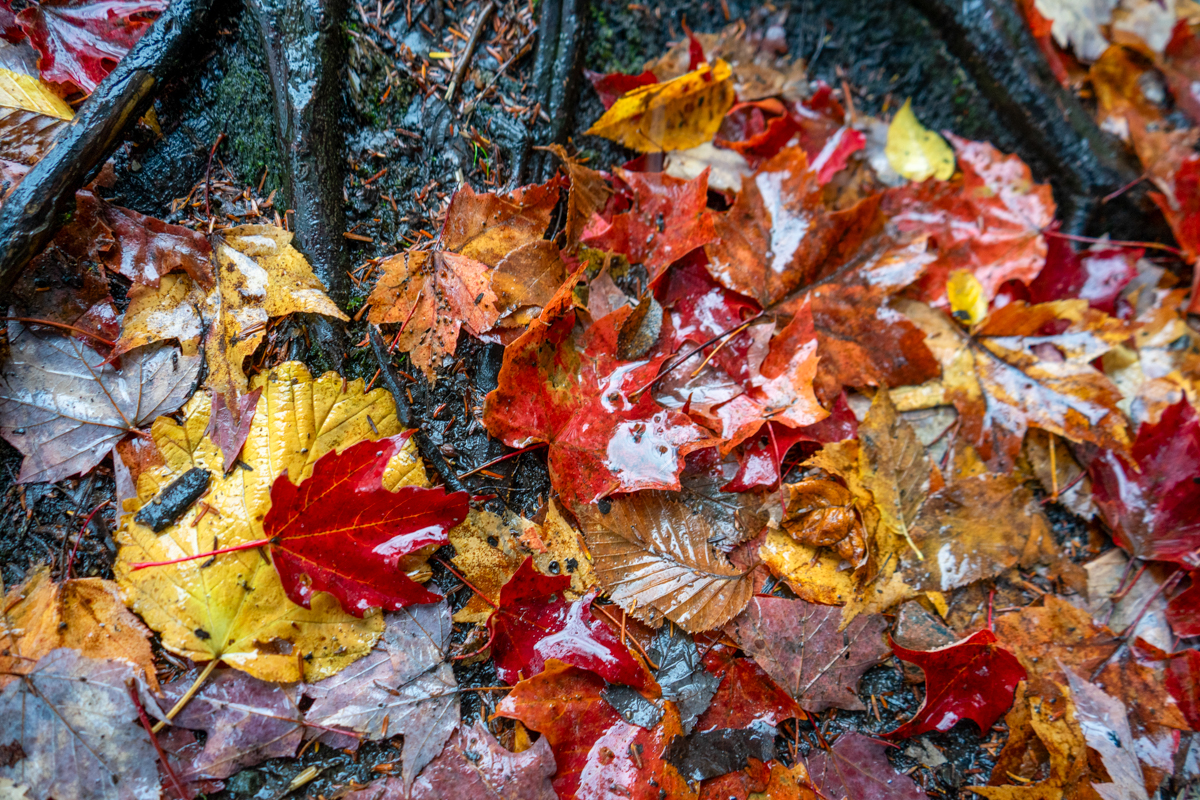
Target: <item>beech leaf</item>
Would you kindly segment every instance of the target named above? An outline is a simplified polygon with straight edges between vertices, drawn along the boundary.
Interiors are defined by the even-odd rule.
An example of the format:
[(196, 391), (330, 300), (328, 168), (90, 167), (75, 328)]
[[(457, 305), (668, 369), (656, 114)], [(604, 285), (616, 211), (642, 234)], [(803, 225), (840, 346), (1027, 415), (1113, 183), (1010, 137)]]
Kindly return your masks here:
[(150, 346), (122, 356), (118, 367), (77, 339), (31, 329), (15, 321), (8, 322), (9, 355), (0, 374), (0, 433), (26, 456), (16, 482), (54, 481), (92, 469), (124, 436), (152, 422), (156, 417), (176, 411), (192, 392), (202, 364), (198, 357), (181, 355), (178, 348), (167, 345)]
[(694, 514), (682, 500), (666, 492), (641, 492), (613, 499), (606, 515), (592, 505), (577, 510), (593, 560), (596, 579), (614, 601), (631, 615), (656, 625), (667, 619), (692, 633), (721, 627), (745, 608), (755, 588), (755, 570), (738, 570), (708, 543), (714, 536), (714, 528), (704, 516)]

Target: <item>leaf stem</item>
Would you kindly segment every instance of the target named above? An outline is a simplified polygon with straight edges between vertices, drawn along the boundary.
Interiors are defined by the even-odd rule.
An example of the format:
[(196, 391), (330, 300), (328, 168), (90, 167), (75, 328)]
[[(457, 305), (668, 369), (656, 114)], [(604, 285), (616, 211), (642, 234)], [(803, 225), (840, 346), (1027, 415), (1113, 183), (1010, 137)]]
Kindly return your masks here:
[(151, 725), (143, 704), (138, 696), (133, 679), (126, 681), (126, 686), (132, 700), (138, 712), (139, 720), (147, 732), (159, 758), (161, 766), (173, 788), (181, 800), (189, 800), (189, 796), (185, 791), (161, 746), (157, 739), (155, 730)]
[(524, 447), (489, 461), (482, 465), (459, 475), (460, 479), (470, 476), (498, 463), (538, 448), (548, 446), (548, 442), (538, 442)]
[(435, 558), (435, 560), (448, 570), (452, 574), (460, 580), (478, 596), (482, 600), (490, 606), (496, 611), (500, 610), (498, 605), (492, 601), (462, 575), (441, 558)]
[(172, 565), (199, 559), (211, 557), (221, 554), (257, 548), (271, 544), (272, 540), (268, 538), (264, 538), (227, 547), (166, 561), (154, 562), (140, 562), (131, 565), (131, 570), (136, 571), (147, 568)]
[(80, 334), (86, 336), (111, 348), (115, 348), (117, 343), (85, 329), (77, 327), (72, 325), (39, 318), (12, 316), (1, 316), (0, 320), (7, 321), (14, 321), (58, 328)]
[(186, 705), (200, 689), (220, 661), (220, 657), (215, 657), (208, 664), (185, 693), (166, 715), (165, 719), (160, 721), (153, 726), (152, 733), (157, 733), (171, 721)]

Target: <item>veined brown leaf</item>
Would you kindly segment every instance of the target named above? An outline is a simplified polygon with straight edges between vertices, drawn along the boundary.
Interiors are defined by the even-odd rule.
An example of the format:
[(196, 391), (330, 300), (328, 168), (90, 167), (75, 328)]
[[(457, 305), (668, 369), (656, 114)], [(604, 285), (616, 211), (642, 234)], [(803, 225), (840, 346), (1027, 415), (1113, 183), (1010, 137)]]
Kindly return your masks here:
[(627, 613), (657, 626), (665, 617), (692, 633), (718, 628), (736, 616), (748, 603), (754, 591), (754, 570), (744, 572), (734, 567), (708, 543), (716, 532), (707, 518), (696, 514), (672, 492), (645, 491), (612, 500), (607, 514), (590, 505), (578, 511), (598, 582)]

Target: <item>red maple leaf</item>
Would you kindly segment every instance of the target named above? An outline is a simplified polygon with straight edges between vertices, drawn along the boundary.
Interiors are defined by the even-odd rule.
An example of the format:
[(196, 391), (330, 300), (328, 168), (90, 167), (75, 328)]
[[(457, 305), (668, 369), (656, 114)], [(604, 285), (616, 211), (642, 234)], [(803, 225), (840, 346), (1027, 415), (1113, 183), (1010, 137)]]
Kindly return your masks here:
[(612, 73), (604, 74), (585, 69), (585, 75), (599, 96), (603, 105), (606, 110), (610, 108), (620, 96), (639, 87), (660, 82), (655, 74), (648, 70), (636, 75), (621, 73)]
[(505, 682), (515, 684), (524, 675), (532, 676), (541, 672), (548, 659), (556, 659), (564, 663), (594, 672), (609, 682), (643, 688), (647, 682), (647, 674), (609, 627), (593, 617), (590, 607), (596, 595), (594, 591), (581, 599), (569, 602), (562, 597), (571, 582), (570, 575), (546, 576), (534, 569), (532, 558), (527, 558), (500, 591), (499, 606), (488, 619), (497, 674)]
[(1145, 251), (1140, 248), (1116, 248), (1098, 249), (1077, 253), (1068, 241), (1060, 237), (1049, 237), (1045, 266), (1036, 279), (1028, 285), (1028, 297), (1018, 298), (1034, 303), (1043, 303), (1061, 299), (1078, 298), (1086, 299), (1092, 307), (1109, 314), (1116, 313), (1116, 302), (1121, 293), (1137, 274), (1137, 263)]
[(583, 232), (582, 241), (588, 246), (625, 255), (632, 264), (643, 263), (653, 281), (671, 264), (696, 249), (707, 245), (716, 238), (712, 215), (707, 208), (708, 176), (707, 170), (691, 181), (677, 179), (663, 173), (642, 173), (618, 169), (615, 175), (629, 187), (616, 197), (627, 199), (628, 209), (612, 215), (610, 221), (596, 216)]
[(417, 603), (435, 602), (440, 599), (398, 569), (399, 559), (425, 546), (448, 544), (448, 530), (466, 519), (469, 497), (463, 492), (447, 494), (444, 489), (406, 486), (392, 493), (383, 487), (382, 480), (387, 461), (401, 448), (405, 435), (373, 441), (364, 441), (338, 453), (328, 453), (315, 464), (312, 476), (298, 485), (283, 475), (272, 485), (271, 506), (262, 525), (271, 545), (271, 558), (290, 599), (307, 608), (315, 591), (333, 593), (346, 611), (360, 617), (372, 606), (393, 610)]
[(1027, 677), (1025, 670), (1015, 656), (997, 645), (997, 637), (992, 631), (984, 629), (961, 641), (929, 651), (910, 650), (891, 642), (894, 655), (921, 668), (926, 676), (926, 697), (913, 718), (886, 735), (893, 737), (909, 737), (933, 730), (947, 732), (962, 719), (972, 719), (984, 733), (1011, 707), (1016, 686)]
[(744, 729), (757, 721), (774, 726), (787, 719), (806, 719), (807, 715), (793, 698), (785, 691), (752, 659), (732, 657), (733, 649), (725, 645), (717, 644), (708, 650), (703, 659), (707, 670), (723, 678), (708, 707), (697, 721), (695, 730), (702, 732), (719, 729)]
[(1188, 722), (1194, 729), (1200, 726), (1200, 651), (1192, 648), (1172, 657), (1167, 665), (1165, 678), (1166, 688), (1179, 706), (1181, 711)]
[(732, 480), (721, 489), (726, 492), (744, 492), (759, 486), (774, 486), (780, 481), (782, 464), (789, 451), (794, 445), (806, 442), (811, 443), (810, 451), (815, 452), (817, 445), (852, 439), (857, 436), (858, 423), (843, 391), (831, 406), (829, 416), (812, 425), (798, 428), (792, 428), (770, 421), (757, 435), (744, 443), (738, 453), (739, 470)]
[(1157, 424), (1143, 424), (1139, 429), (1131, 451), (1132, 463), (1111, 450), (1104, 451), (1090, 465), (1094, 498), (1113, 531), (1117, 543), (1141, 559), (1174, 561), (1192, 566), (1200, 566), (1200, 495), (1196, 483), (1200, 476), (1200, 420), (1187, 399), (1165, 409)]
[(541, 673), (517, 684), (497, 707), (496, 716), (516, 719), (545, 737), (554, 753), (557, 770), (553, 780), (555, 790), (562, 799), (619, 796), (636, 800), (658, 800), (662, 797), (688, 796), (692, 794), (679, 774), (662, 760), (662, 753), (672, 736), (683, 734), (675, 704), (666, 704), (663, 722), (650, 730), (625, 722), (601, 695), (606, 683), (598, 675), (551, 659)]
[(524, 447), (537, 442), (549, 442), (549, 467), (552, 484), (568, 504), (589, 504), (608, 494), (654, 488), (679, 489), (678, 477), (688, 445), (705, 438), (705, 432), (684, 414), (661, 407), (646, 389), (668, 354), (652, 351), (645, 360), (625, 361), (616, 356), (619, 326), (633, 310), (627, 306), (605, 317), (577, 335), (572, 290), (578, 278), (572, 278), (522, 336), (506, 349), (497, 388), (486, 397), (484, 421), (490, 433), (512, 447)]
[(17, 22), (39, 54), (39, 70), (43, 79), (55, 82), (73, 84), (85, 92), (91, 93), (148, 29), (156, 17), (168, 4), (167, 0), (44, 0), (18, 12)]
[(1049, 184), (1034, 184), (1029, 168), (1016, 155), (1004, 156), (990, 144), (966, 140), (950, 135), (962, 173), (961, 179), (912, 183), (886, 192), (882, 207), (898, 230), (911, 234), (928, 234), (937, 246), (938, 258), (923, 274), (919, 284), (921, 300), (944, 303), (946, 281), (951, 271), (967, 268), (981, 282), (989, 301), (1008, 280), (1033, 281), (1046, 259), (1047, 247), (1041, 231), (1052, 222), (1055, 208)]
[(1189, 577), (1191, 582), (1188, 588), (1171, 599), (1166, 610), (1166, 616), (1172, 630), (1178, 638), (1200, 636), (1200, 571), (1193, 571)]

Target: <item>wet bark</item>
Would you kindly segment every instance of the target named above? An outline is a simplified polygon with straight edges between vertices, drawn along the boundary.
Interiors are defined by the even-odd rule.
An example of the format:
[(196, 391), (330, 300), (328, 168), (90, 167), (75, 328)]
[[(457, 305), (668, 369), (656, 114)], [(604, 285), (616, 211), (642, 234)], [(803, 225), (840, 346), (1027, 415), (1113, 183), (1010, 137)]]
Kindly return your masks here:
[[(533, 74), (536, 100), (549, 118), (549, 124), (539, 125), (537, 144), (564, 143), (573, 126), (582, 80), (584, 41), (588, 23), (589, 0), (543, 0), (538, 27), (538, 39)], [(546, 152), (535, 152), (520, 160), (520, 168), (528, 167), (528, 175), (520, 175), (538, 183), (549, 179), (557, 168), (555, 157)]]
[(86, 101), (77, 117), (64, 130), (52, 149), (32, 168), (0, 209), (0, 292), (9, 292), (28, 262), (39, 253), (75, 210), (75, 192), (88, 182), (122, 139), (122, 133), (148, 110), (157, 90), (188, 64), (193, 64), (206, 53), (203, 47), (214, 0), (175, 0)]

